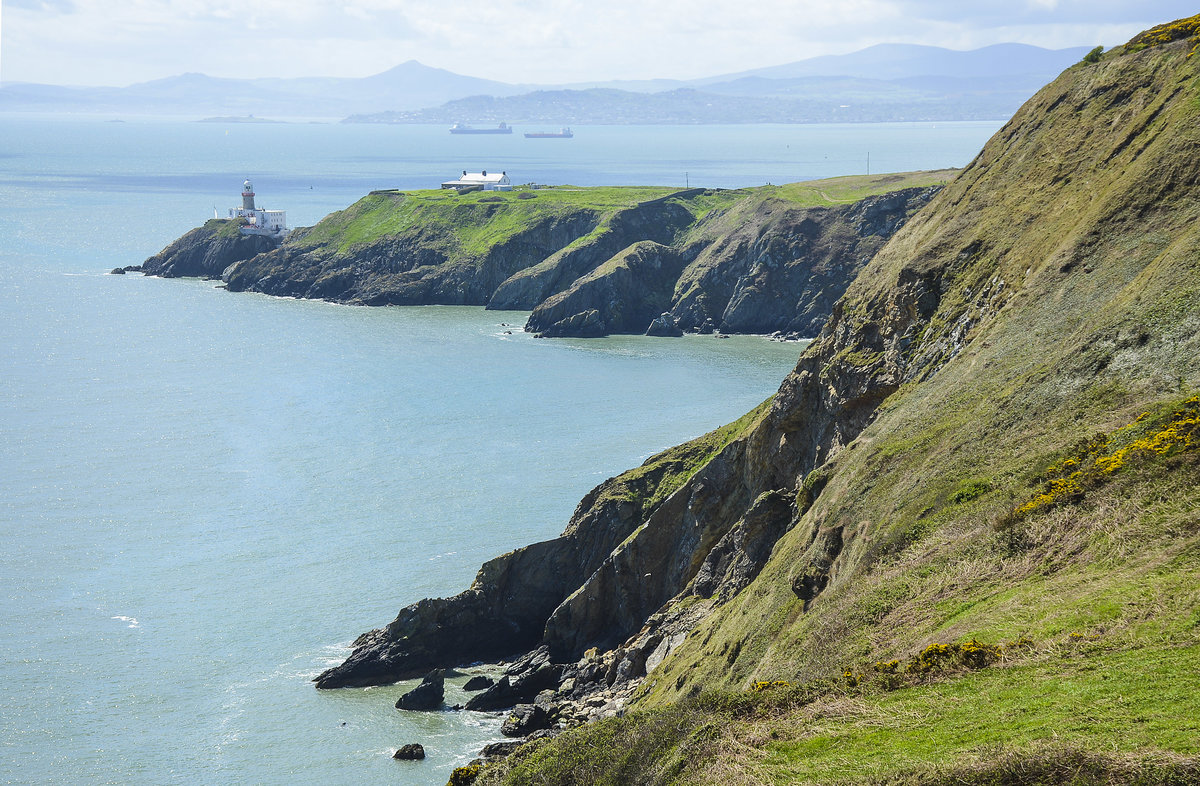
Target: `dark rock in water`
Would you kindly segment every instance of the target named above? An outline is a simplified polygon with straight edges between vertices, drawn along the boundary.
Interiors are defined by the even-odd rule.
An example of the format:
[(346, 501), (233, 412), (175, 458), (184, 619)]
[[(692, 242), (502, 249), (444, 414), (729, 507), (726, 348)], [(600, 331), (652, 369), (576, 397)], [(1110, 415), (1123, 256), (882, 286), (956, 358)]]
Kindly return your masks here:
[(491, 687), (495, 684), (495, 680), (485, 675), (476, 675), (467, 681), (464, 686), (464, 691), (472, 692), (486, 689)]
[(496, 683), (483, 692), (469, 699), (464, 708), (471, 711), (490, 711), (512, 706), (518, 701), (517, 695), (513, 688), (508, 675), (502, 677)]
[(396, 751), (393, 755), (393, 759), (404, 760), (423, 760), (425, 757), (423, 746), (417, 743), (411, 743), (403, 746)]
[(525, 740), (510, 740), (501, 742), (491, 743), (484, 747), (481, 752), (481, 757), (488, 759), (500, 759), (508, 756), (520, 747), (525, 744)]
[(110, 274), (115, 275), (124, 275), (126, 272), (124, 268), (118, 267), (110, 271)]
[(444, 695), (444, 671), (439, 669), (429, 673), (417, 687), (401, 696), (395, 705), (397, 709), (412, 710), (433, 710), (438, 709), (442, 706)]
[(683, 335), (683, 331), (669, 312), (665, 312), (651, 322), (644, 335), (651, 336), (679, 337)]
[(516, 706), (501, 727), (501, 733), (510, 737), (523, 737), (535, 731), (549, 728), (552, 722), (551, 716), (541, 704), (521, 704)]

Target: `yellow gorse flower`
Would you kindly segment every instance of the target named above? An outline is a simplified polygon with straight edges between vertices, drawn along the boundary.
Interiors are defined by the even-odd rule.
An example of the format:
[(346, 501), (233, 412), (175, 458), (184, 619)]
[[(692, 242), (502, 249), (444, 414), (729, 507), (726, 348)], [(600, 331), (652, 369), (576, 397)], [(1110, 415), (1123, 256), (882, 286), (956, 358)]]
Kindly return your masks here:
[(1125, 466), (1132, 459), (1139, 457), (1164, 457), (1200, 448), (1200, 397), (1191, 397), (1159, 429), (1121, 447), (1113, 446), (1122, 433), (1145, 421), (1148, 416), (1145, 412), (1132, 422), (1115, 430), (1112, 435), (1095, 437), (1075, 455), (1047, 468), (1043, 474), (1046, 479), (1043, 490), (1013, 512), (1019, 516), (1062, 503), (1078, 501), (1084, 495), (1086, 487), (1102, 482)]

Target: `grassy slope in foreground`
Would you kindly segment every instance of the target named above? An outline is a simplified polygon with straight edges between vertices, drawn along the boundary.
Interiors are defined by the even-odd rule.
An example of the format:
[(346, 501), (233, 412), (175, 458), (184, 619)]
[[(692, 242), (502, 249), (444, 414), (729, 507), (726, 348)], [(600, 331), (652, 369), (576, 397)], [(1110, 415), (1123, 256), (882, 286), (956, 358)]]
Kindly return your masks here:
[[(929, 277), (941, 288), (936, 312), (892, 354), (858, 354), (829, 330), (809, 349), (836, 370), (857, 367), (876, 375), (899, 364), (910, 374), (870, 426), (819, 471), (829, 480), (754, 582), (699, 628), (647, 679), (641, 713), (569, 734), (525, 753), (506, 783), (837, 783), (874, 782), (1059, 783), (1071, 776), (1043, 774), (1088, 750), (1075, 783), (1197, 783), (1197, 670), (1200, 658), (1200, 467), (1194, 447), (1164, 457), (1149, 451), (1059, 504), (1018, 516), (1013, 512), (1043, 492), (1065, 460), (1080, 460), (1097, 431), (1116, 449), (1164, 429), (1200, 383), (1200, 163), (1200, 62), (1182, 42), (1074, 67), (1030, 101), (959, 177), (901, 231), (850, 288), (834, 326), (848, 336), (887, 330), (887, 307), (902, 271)], [(894, 692), (832, 686), (843, 672), (873, 674), (873, 663), (912, 657), (934, 642), (1001, 641), (1033, 639), (1007, 661), (956, 679), (953, 673)], [(826, 587), (806, 611), (791, 585), (814, 559), (810, 544), (835, 528), (843, 541)], [(757, 680), (807, 685), (793, 704), (744, 698)], [(697, 698), (714, 689), (727, 698)], [(501, 782), (499, 771), (480, 782)]]

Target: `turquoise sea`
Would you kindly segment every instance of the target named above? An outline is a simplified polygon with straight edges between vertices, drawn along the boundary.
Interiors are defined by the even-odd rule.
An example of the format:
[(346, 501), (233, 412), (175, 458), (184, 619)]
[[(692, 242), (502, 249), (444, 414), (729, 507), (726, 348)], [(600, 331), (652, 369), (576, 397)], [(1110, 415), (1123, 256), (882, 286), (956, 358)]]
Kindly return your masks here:
[[(262, 205), (288, 211), (291, 225), (308, 225), (376, 187), (429, 187), (462, 169), (506, 169), (516, 182), (743, 186), (864, 172), (893, 171), (965, 165), (1000, 123), (779, 126), (577, 128), (575, 140), (449, 136), (444, 128), (330, 125), (228, 125), (157, 121), (0, 117), (0, 599), (0, 783), (438, 784), (497, 734), (500, 718), (482, 713), (399, 713), (392, 705), (406, 686), (318, 693), (308, 680), (344, 655), (356, 634), (389, 622), (407, 602), (464, 590), (482, 560), (559, 533), (586, 490), (658, 451), (736, 418), (774, 391), (801, 348), (757, 338), (537, 340), (519, 330), (526, 314), (443, 307), (368, 309), (227, 293), (208, 282), (105, 275), (112, 267), (136, 264), (212, 214), (237, 203), (241, 180), (253, 178)], [(425, 762), (395, 762), (389, 753), (415, 740), (429, 753)]]

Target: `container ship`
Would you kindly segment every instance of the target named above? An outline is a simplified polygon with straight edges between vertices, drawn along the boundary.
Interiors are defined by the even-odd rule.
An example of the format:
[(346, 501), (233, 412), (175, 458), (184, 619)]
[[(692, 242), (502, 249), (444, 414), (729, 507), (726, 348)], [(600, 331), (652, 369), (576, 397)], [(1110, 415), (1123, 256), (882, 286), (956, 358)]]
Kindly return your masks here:
[(573, 138), (573, 134), (570, 128), (564, 127), (558, 132), (529, 132), (524, 134), (525, 138)]
[(452, 134), (511, 134), (513, 129), (502, 122), (497, 127), (491, 128), (475, 128), (465, 124), (456, 123), (448, 130)]

